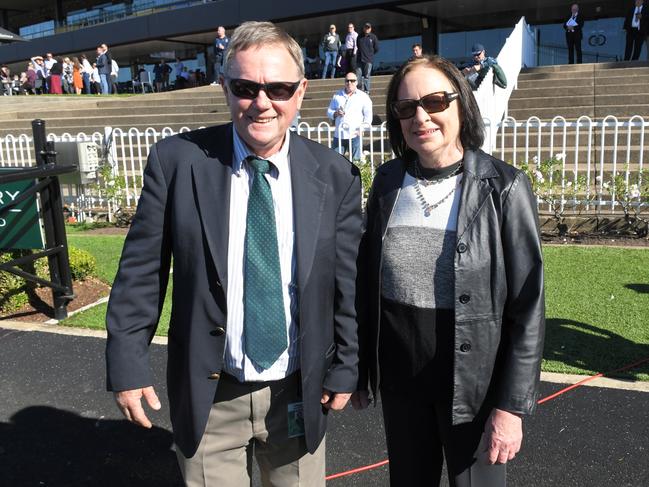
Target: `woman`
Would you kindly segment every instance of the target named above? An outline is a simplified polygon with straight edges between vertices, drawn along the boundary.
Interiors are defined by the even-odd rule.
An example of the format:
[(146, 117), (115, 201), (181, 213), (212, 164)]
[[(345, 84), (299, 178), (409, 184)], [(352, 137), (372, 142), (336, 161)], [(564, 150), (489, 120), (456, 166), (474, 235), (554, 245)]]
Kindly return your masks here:
[(36, 94), (36, 82), (38, 77), (33, 63), (29, 62), (27, 66), (26, 76), (28, 81), (22, 86), (26, 94)]
[(81, 95), (84, 85), (82, 75), (83, 67), (78, 58), (74, 56), (73, 61), (73, 83), (74, 89), (77, 95)]
[(63, 92), (67, 94), (74, 94), (73, 76), (73, 72), (74, 66), (72, 62), (69, 57), (65, 57), (63, 61), (63, 65), (62, 84)]
[(62, 81), (63, 67), (61, 59), (57, 59), (55, 63), (51, 67), (49, 72), (50, 76), (50, 94), (62, 94)]
[(480, 151), (485, 133), (479, 109), (468, 84), (453, 64), (441, 58), (425, 56), (403, 64), (390, 83), (387, 96), (387, 125), (392, 146), (397, 158), (379, 167), (370, 193), (359, 275), (368, 280), (359, 287), (369, 292), (362, 301), (367, 305), (361, 311), (361, 390), (352, 398), (356, 408), (367, 406), (366, 378), (375, 394), (380, 388), (390, 463), (391, 486), (437, 485), (445, 455), (452, 487), (474, 485), (505, 486), (505, 464), (517, 454), (522, 440), (521, 416), (532, 413), (536, 403), (544, 328), (543, 270), (535, 200), (525, 173)]

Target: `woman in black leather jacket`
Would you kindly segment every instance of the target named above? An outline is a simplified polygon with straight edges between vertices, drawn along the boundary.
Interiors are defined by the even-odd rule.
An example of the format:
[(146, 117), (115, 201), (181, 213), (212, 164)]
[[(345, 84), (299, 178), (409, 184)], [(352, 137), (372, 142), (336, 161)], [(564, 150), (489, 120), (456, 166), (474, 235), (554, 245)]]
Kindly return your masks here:
[(387, 96), (387, 121), (390, 140), (397, 157), (378, 168), (369, 198), (359, 273), (363, 280), (359, 286), (364, 292), (360, 326), (361, 354), (359, 391), (353, 397), (355, 407), (367, 406), (368, 386), (375, 393), (380, 389), (390, 463), (391, 486), (438, 485), (445, 455), (451, 486), (505, 486), (505, 464), (518, 453), (522, 439), (522, 416), (532, 413), (536, 405), (544, 331), (543, 267), (535, 199), (525, 173), (480, 151), (484, 135), (483, 122), (470, 88), (454, 65), (439, 57), (426, 57), (409, 61), (392, 77)]

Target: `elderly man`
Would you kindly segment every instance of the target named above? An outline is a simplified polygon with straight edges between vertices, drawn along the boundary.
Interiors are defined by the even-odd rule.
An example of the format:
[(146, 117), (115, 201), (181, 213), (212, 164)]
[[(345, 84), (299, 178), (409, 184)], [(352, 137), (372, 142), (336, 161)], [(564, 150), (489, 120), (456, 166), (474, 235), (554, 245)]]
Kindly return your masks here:
[[(623, 28), (626, 32), (626, 39), (624, 60), (638, 60), (641, 52), (642, 46), (649, 32), (649, 16), (644, 9), (644, 0), (635, 0), (633, 7), (627, 8)], [(648, 16), (645, 18), (646, 13)]]
[(357, 88), (358, 78), (356, 73), (351, 72), (346, 74), (344, 82), (346, 86), (334, 94), (327, 111), (328, 117), (335, 122), (335, 135), (333, 139), (333, 148), (344, 155), (351, 144), (351, 156), (353, 161), (361, 160), (361, 145), (360, 134), (363, 124), (371, 124), (373, 116), (371, 99), (367, 94)]
[(154, 391), (147, 350), (159, 320), (173, 254), (173, 310), (168, 335), (168, 394), (178, 460), (187, 486), (237, 487), (250, 485), (252, 455), (257, 458), (264, 486), (324, 486), (325, 434), (328, 411), (342, 409), (357, 386), (358, 345), (355, 306), (356, 262), (361, 233), (360, 178), (358, 170), (334, 151), (289, 132), (289, 126), (301, 105), (306, 88), (301, 47), (285, 32), (269, 22), (245, 22), (235, 30), (227, 53), (221, 81), (233, 123), (168, 137), (151, 147), (137, 212), (127, 238), (107, 311), (107, 383), (126, 418), (145, 427), (152, 427), (141, 404), (142, 396), (153, 410), (162, 407)]
[(215, 78), (213, 84), (218, 84), (219, 80), (223, 73), (223, 66), (225, 57), (230, 41), (230, 40), (226, 35), (225, 29), (222, 25), (217, 28), (217, 34), (213, 44), (214, 48), (214, 70)]

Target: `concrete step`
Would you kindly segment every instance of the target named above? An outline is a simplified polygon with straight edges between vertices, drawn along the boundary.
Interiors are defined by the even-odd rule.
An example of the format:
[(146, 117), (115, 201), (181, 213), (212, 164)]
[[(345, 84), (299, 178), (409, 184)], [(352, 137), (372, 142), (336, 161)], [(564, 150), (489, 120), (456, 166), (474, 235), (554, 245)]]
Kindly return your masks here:
[(586, 78), (574, 78), (554, 79), (549, 83), (544, 82), (540, 84), (539, 80), (531, 79), (526, 79), (522, 77), (519, 77), (517, 85), (517, 89), (512, 93), (515, 94), (517, 90), (534, 89), (547, 87), (547, 83), (554, 90), (572, 87), (580, 88), (583, 87), (585, 88), (594, 86), (594, 80), (592, 77)]
[(511, 108), (508, 111), (508, 115), (520, 121), (524, 121), (531, 117), (535, 116), (545, 120), (550, 120), (556, 116), (561, 116), (569, 120), (575, 120), (582, 116), (601, 119), (609, 115), (615, 116), (621, 119), (629, 118), (635, 115), (640, 115), (649, 120), (649, 105), (615, 105), (599, 106), (596, 108), (590, 105), (585, 106), (524, 108), (515, 109)]
[(617, 94), (565, 96), (544, 96), (524, 98), (517, 97), (510, 99), (509, 110), (527, 108), (534, 108), (565, 107), (594, 105), (597, 107), (612, 105), (626, 105), (630, 107), (641, 105), (649, 105), (649, 91), (644, 94)]
[(573, 96), (602, 95), (614, 95), (649, 94), (649, 83), (619, 84), (602, 85), (595, 83), (590, 84), (585, 86), (563, 86), (559, 91), (553, 82), (551, 87), (541, 86), (537, 83), (531, 86), (518, 87), (512, 94), (511, 99), (520, 99), (536, 97), (542, 98), (559, 95), (565, 97)]
[[(531, 145), (547, 148), (553, 147), (555, 152), (562, 152), (574, 150), (577, 142), (581, 148), (586, 148), (590, 142), (592, 147), (599, 147), (602, 142), (602, 135), (600, 129), (594, 129), (592, 134), (589, 138), (587, 125), (580, 129), (578, 141), (575, 129), (566, 129), (564, 143), (564, 131), (562, 127), (555, 127), (553, 137), (550, 133), (550, 127), (544, 127), (539, 138), (537, 127), (531, 125), (528, 132), (525, 127), (519, 127), (515, 136), (511, 127), (506, 128), (504, 137), (499, 132), (497, 142), (498, 146), (503, 144), (507, 147), (513, 147), (515, 141), (517, 147), (524, 147), (527, 139)], [(604, 144), (611, 147), (616, 141), (619, 147), (626, 147), (629, 142), (629, 135), (626, 129), (620, 130), (616, 136), (613, 127), (605, 129)], [(632, 147), (644, 146), (645, 150), (649, 150), (649, 133), (638, 130), (631, 130), (630, 143)], [(649, 164), (649, 154), (647, 160)]]

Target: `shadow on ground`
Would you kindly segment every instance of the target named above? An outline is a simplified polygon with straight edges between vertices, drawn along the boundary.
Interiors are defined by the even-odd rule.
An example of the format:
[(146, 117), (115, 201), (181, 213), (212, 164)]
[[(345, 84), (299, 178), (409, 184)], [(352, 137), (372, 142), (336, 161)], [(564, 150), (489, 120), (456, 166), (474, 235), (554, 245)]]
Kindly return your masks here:
[(626, 284), (625, 287), (634, 291), (641, 294), (648, 294), (649, 292), (649, 284)]
[(8, 423), (0, 423), (0, 477), (2, 485), (51, 487), (66, 486), (181, 486), (182, 482), (172, 447), (172, 434), (159, 426), (147, 431), (124, 421), (85, 418), (75, 413), (44, 406), (24, 408), (13, 415)]
[[(636, 343), (608, 330), (602, 329), (589, 324), (567, 319), (554, 318), (546, 320), (546, 335), (544, 353), (544, 359), (563, 362), (567, 365), (581, 368), (597, 373), (601, 372), (608, 373), (627, 365), (649, 358), (649, 345)], [(638, 374), (649, 374), (649, 361), (628, 371), (617, 372), (607, 375), (611, 377), (634, 380), (638, 379)]]

